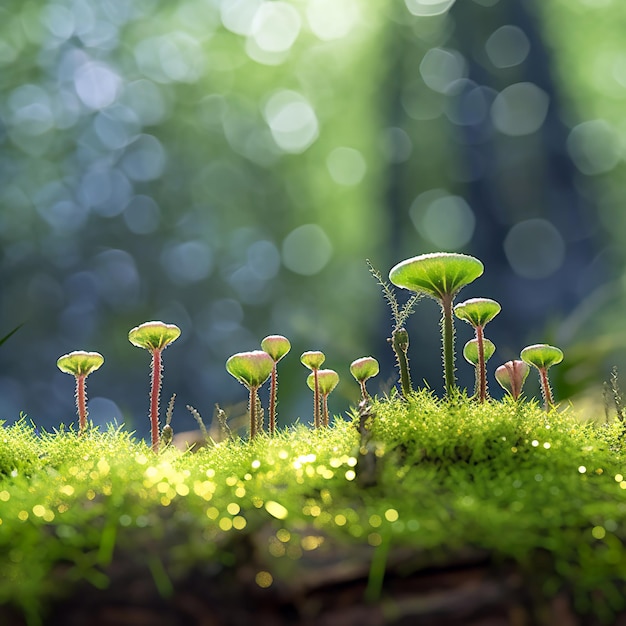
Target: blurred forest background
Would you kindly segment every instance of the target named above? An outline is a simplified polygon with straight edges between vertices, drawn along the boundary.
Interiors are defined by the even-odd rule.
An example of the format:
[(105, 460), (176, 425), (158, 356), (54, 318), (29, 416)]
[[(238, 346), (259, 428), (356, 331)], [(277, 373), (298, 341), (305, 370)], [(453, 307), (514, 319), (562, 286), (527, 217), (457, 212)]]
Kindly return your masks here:
[[(486, 273), (460, 295), (492, 297), (504, 306), (486, 333), (498, 346), (489, 372), (529, 343), (553, 342), (564, 350), (567, 359), (554, 371), (559, 399), (585, 394), (602, 406), (601, 386), (613, 364), (625, 363), (626, 213), (624, 207), (626, 124), (623, 113), (626, 102), (626, 4), (613, 0), (340, 0), (2, 0), (0, 18), (0, 336), (25, 323), (0, 349), (0, 419), (15, 421), (21, 410), (45, 429), (74, 421), (73, 380), (56, 369), (56, 358), (75, 349), (103, 352), (106, 364), (89, 379), (90, 415), (97, 424), (116, 420), (143, 435), (147, 430), (149, 355), (127, 342), (128, 329), (155, 318), (181, 326), (183, 336), (164, 353), (163, 404), (176, 391), (175, 431), (196, 425), (183, 406), (191, 403), (209, 420), (216, 402), (224, 406), (245, 400), (245, 390), (225, 372), (224, 362), (235, 351), (256, 349), (264, 335), (280, 332), (291, 339), (293, 350), (281, 363), (280, 421), (311, 420), (310, 396), (298, 354), (320, 348), (343, 379), (330, 401), (332, 412), (343, 413), (359, 392), (347, 369), (351, 360), (371, 353), (382, 362), (378, 389), (391, 386), (395, 372), (389, 344), (391, 317), (364, 259), (384, 273), (405, 257), (438, 250), (467, 252), (484, 260)], [(442, 393), (437, 305), (423, 300), (408, 324), (413, 379)], [(457, 357), (458, 377), (465, 387), (473, 384), (472, 368)], [(472, 336), (468, 325), (457, 322), (457, 349)], [(490, 377), (494, 397), (502, 393)]]

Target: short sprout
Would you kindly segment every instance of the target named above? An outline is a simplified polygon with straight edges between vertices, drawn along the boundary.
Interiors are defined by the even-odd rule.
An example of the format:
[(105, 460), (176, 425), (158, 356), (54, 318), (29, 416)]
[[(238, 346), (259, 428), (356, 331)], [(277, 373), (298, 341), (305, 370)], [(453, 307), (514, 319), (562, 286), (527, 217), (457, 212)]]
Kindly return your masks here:
[[(463, 351), (463, 355), (467, 362), (477, 367), (479, 362), (478, 353), (478, 341), (475, 339), (470, 339), (465, 345)], [(483, 348), (484, 346), (484, 357), (486, 362), (492, 357), (495, 352), (496, 348), (495, 344), (490, 339), (484, 339)]]
[(259, 350), (237, 353), (229, 358), (226, 363), (226, 367), (227, 371), (249, 390), (250, 437), (253, 438), (257, 435), (257, 412), (258, 390), (261, 385), (269, 378), (274, 366), (274, 360), (267, 352)]
[(553, 395), (550, 386), (547, 372), (549, 368), (563, 360), (563, 353), (559, 348), (546, 344), (534, 344), (523, 349), (520, 355), (521, 359), (526, 363), (535, 367), (539, 372), (542, 393), (546, 412), (554, 404)]
[(75, 351), (59, 357), (57, 361), (57, 366), (62, 372), (70, 374), (74, 376), (76, 380), (76, 403), (79, 420), (79, 433), (83, 433), (86, 428), (87, 413), (86, 379), (89, 374), (101, 367), (104, 362), (104, 357), (98, 352)]
[(314, 377), (314, 424), (315, 428), (319, 428), (320, 424), (320, 394), (319, 387), (318, 372), (325, 359), (324, 353), (320, 351), (307, 351), (301, 354), (301, 361), (303, 365), (312, 370)]
[(520, 397), (524, 383), (530, 371), (530, 366), (522, 360), (511, 360), (498, 367), (495, 372), (495, 377), (497, 381), (511, 396), (515, 401)]
[(317, 383), (322, 400), (322, 426), (328, 426), (329, 422), (328, 407), (327, 400), (328, 396), (335, 388), (339, 381), (339, 376), (336, 371), (329, 369), (321, 369), (311, 373), (307, 378), (307, 384), (311, 390), (314, 391)]
[(357, 359), (350, 364), (350, 371), (353, 376), (360, 385), (361, 389), (362, 399), (365, 400), (369, 397), (365, 384), (367, 380), (379, 374), (379, 364), (377, 360), (370, 356)]
[(277, 390), (278, 386), (277, 367), (277, 363), (290, 351), (291, 347), (290, 341), (285, 337), (281, 335), (269, 335), (261, 341), (261, 348), (270, 355), (274, 362), (271, 377), (271, 382), (269, 406), (269, 425), (270, 435), (274, 435), (275, 431), (276, 417)]

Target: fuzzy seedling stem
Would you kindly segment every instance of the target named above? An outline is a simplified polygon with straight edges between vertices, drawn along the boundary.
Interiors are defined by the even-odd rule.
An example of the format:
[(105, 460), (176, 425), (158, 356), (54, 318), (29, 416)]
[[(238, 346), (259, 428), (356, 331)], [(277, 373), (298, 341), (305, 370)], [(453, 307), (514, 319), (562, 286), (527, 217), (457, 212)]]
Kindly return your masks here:
[(157, 454), (159, 449), (159, 409), (160, 393), (162, 382), (162, 365), (161, 350), (152, 350), (151, 377), (150, 406), (151, 436), (151, 447)]
[(533, 366), (538, 369), (545, 410), (547, 411), (554, 406), (554, 400), (548, 377), (548, 369), (554, 365), (560, 363), (563, 358), (563, 353), (559, 348), (545, 344), (534, 344), (523, 349), (520, 354), (521, 359), (526, 363)]
[(75, 378), (76, 383), (75, 388), (76, 407), (79, 419), (79, 434), (81, 434), (86, 430), (88, 412), (87, 411), (86, 379), (89, 374), (97, 369), (103, 364), (104, 360), (103, 356), (96, 352), (77, 351), (61, 356), (57, 361), (57, 365), (62, 372), (72, 374)]
[(455, 385), (454, 360), (454, 342), (455, 332), (452, 315), (452, 307), (453, 297), (445, 296), (441, 300), (442, 309), (443, 341), (444, 376), (447, 396), (449, 397)]
[(229, 358), (226, 363), (226, 367), (227, 371), (249, 390), (250, 439), (254, 438), (258, 432), (258, 390), (265, 381), (270, 377), (274, 364), (272, 357), (266, 351), (255, 350), (254, 351), (237, 353)]
[(329, 423), (328, 402), (328, 396), (335, 388), (339, 381), (339, 376), (334, 370), (326, 369), (319, 369), (312, 372), (307, 378), (307, 385), (314, 390), (316, 383), (321, 396), (322, 412), (320, 422), (320, 426), (328, 427)]
[(325, 360), (325, 355), (320, 351), (306, 351), (301, 356), (301, 363), (311, 370), (313, 375), (314, 409), (314, 428), (320, 428), (320, 389), (318, 371)]
[(162, 380), (162, 351), (179, 337), (181, 333), (180, 328), (173, 324), (167, 324), (160, 321), (153, 321), (144, 323), (130, 330), (128, 336), (130, 342), (137, 347), (148, 350), (152, 355), (151, 367), (150, 411), (149, 415), (151, 428), (151, 447), (154, 453), (158, 455), (160, 442), (159, 421), (159, 403)]
[(477, 345), (478, 355), (478, 395), (480, 402), (485, 402), (487, 397), (487, 385), (485, 361), (484, 338), (484, 328), (486, 324), (499, 314), (501, 307), (499, 303), (493, 300), (485, 298), (473, 298), (459, 304), (454, 307), (454, 312), (457, 317), (467, 322), (474, 328)]
[(291, 344), (287, 338), (281, 335), (269, 335), (262, 340), (261, 345), (262, 349), (273, 359), (273, 366), (271, 374), (269, 409), (269, 428), (271, 437), (275, 435), (277, 391), (278, 382), (277, 373), (277, 363), (288, 353), (291, 348)]

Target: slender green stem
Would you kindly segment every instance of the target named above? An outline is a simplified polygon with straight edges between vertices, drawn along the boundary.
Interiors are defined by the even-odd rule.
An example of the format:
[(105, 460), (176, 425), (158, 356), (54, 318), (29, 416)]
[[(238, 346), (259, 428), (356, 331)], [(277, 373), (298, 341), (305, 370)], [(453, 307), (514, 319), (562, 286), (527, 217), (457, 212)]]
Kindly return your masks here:
[(443, 327), (442, 337), (444, 368), (446, 392), (449, 397), (455, 386), (454, 361), (454, 335), (453, 312), (452, 304), (453, 300), (452, 296), (446, 295), (441, 299), (442, 313), (442, 329)]
[(478, 364), (479, 386), (479, 400), (481, 403), (486, 401), (487, 393), (486, 372), (486, 368), (484, 352), (484, 341), (483, 326), (475, 326), (478, 352)]

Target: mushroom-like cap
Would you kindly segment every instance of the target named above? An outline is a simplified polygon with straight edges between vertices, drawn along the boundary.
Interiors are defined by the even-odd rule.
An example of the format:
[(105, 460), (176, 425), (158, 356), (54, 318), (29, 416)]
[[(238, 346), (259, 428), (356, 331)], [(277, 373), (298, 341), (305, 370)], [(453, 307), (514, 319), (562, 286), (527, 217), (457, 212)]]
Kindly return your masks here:
[[(478, 349), (478, 339), (472, 339), (466, 343), (463, 349), (463, 355), (469, 363), (475, 366), (479, 364)], [(483, 341), (483, 350), (485, 363), (493, 356), (496, 348), (495, 345), (491, 340), (484, 338)]]
[(559, 348), (546, 344), (534, 344), (523, 349), (520, 354), (521, 359), (527, 364), (532, 365), (541, 370), (544, 369), (546, 370), (552, 366), (559, 363), (563, 360), (563, 353)]
[(370, 356), (357, 359), (350, 364), (350, 371), (354, 378), (359, 382), (363, 382), (375, 376), (379, 373), (379, 362), (374, 358)]
[(290, 351), (291, 347), (290, 341), (285, 337), (281, 335), (269, 335), (262, 340), (261, 345), (262, 349), (269, 354), (276, 363), (286, 355)]
[(146, 322), (130, 330), (128, 337), (130, 342), (135, 346), (152, 351), (161, 350), (174, 341), (180, 336), (181, 332), (180, 328), (173, 324), (169, 324), (159, 321)]
[(274, 365), (274, 361), (271, 356), (264, 351), (256, 350), (255, 351), (236, 353), (229, 358), (226, 363), (226, 368), (228, 372), (240, 382), (249, 388), (253, 387), (258, 388), (268, 379), (272, 371)]
[(484, 270), (482, 262), (472, 256), (456, 253), (440, 253), (423, 254), (397, 263), (390, 271), (389, 278), (394, 285), (427, 295), (436, 300), (441, 300), (445, 297), (452, 297), (464, 286), (472, 282), (482, 274)]
[(474, 327), (483, 327), (495, 317), (501, 310), (501, 305), (494, 300), (486, 298), (472, 298), (458, 304), (454, 308), (454, 312), (457, 317), (469, 323)]
[(92, 372), (98, 369), (104, 363), (104, 358), (99, 352), (74, 351), (60, 357), (57, 361), (58, 368), (63, 372), (76, 376), (87, 376)]
[(498, 383), (510, 394), (516, 399), (521, 392), (524, 383), (530, 371), (530, 366), (522, 360), (512, 360), (498, 367), (495, 372), (495, 377)]
[[(339, 375), (334, 370), (328, 369), (318, 370), (318, 381), (320, 393), (323, 395), (329, 395), (335, 388), (339, 381)], [(313, 372), (307, 376), (307, 384), (311, 390), (315, 390), (315, 376)]]
[(302, 354), (300, 358), (303, 365), (312, 370), (319, 369), (325, 360), (325, 356), (323, 352), (319, 351), (307, 351)]

